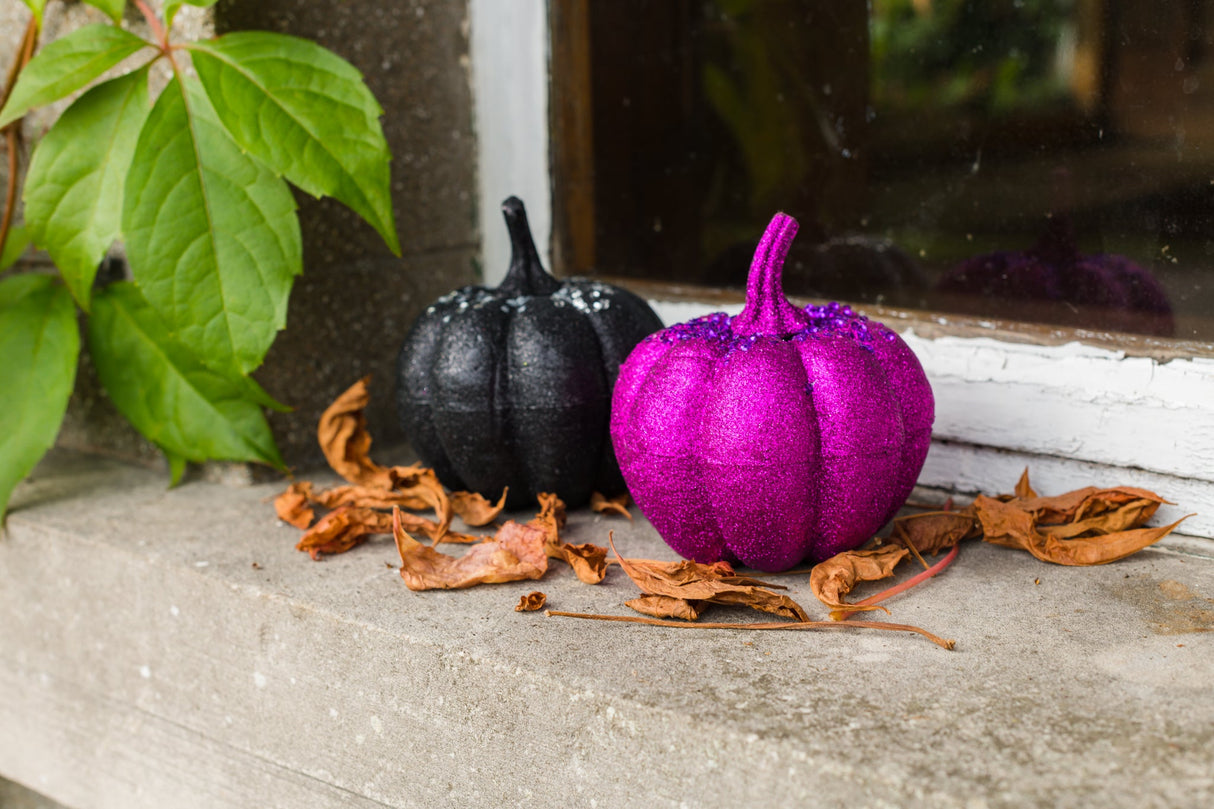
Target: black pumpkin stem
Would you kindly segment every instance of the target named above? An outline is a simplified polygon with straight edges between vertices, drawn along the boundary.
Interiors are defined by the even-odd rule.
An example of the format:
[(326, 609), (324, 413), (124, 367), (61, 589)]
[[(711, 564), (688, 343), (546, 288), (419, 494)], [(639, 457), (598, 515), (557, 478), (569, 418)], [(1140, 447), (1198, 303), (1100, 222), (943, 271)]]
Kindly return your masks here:
[(512, 254), (510, 266), (505, 278), (498, 288), (498, 292), (511, 297), (522, 296), (550, 295), (560, 288), (560, 282), (543, 269), (531, 232), (523, 203), (517, 197), (511, 196), (502, 203), (502, 211), (511, 240)]

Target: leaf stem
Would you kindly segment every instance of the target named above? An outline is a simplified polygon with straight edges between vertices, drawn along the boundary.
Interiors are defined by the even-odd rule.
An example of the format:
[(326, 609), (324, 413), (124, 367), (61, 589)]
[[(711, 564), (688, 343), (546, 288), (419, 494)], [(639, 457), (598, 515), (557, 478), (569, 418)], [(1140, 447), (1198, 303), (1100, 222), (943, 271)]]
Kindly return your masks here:
[(692, 622), (666, 620), (636, 616), (606, 615), (546, 610), (544, 614), (549, 616), (579, 618), (605, 621), (635, 623), (673, 628), (708, 629), (765, 630), (823, 630), (847, 627), (875, 629), (879, 630), (909, 632), (920, 634), (945, 649), (953, 650), (955, 641), (941, 638), (921, 628), (909, 625), (864, 621), (839, 622), (825, 621), (751, 623)]
[(134, 0), (135, 4), (146, 20), (154, 36), (157, 40), (163, 53), (171, 58), (170, 52), (171, 48), (168, 37), (168, 31), (144, 0)]
[[(2, 254), (10, 232), (15, 211), (18, 188), (19, 161), (21, 142), (21, 118), (11, 122), (4, 130), (8, 156), (8, 174), (4, 208), (0, 220), (0, 254)], [(8, 72), (0, 101), (0, 110), (5, 106), (22, 71), (31, 59), (36, 48), (39, 34), (36, 20), (31, 17), (23, 37), (18, 54)]]
[[(937, 563), (913, 577), (901, 583), (854, 604), (855, 607), (865, 607), (874, 605), (886, 599), (909, 589), (941, 572), (956, 558), (959, 548), (958, 543)], [(831, 613), (832, 620), (845, 621), (860, 610), (851, 611), (837, 610)]]

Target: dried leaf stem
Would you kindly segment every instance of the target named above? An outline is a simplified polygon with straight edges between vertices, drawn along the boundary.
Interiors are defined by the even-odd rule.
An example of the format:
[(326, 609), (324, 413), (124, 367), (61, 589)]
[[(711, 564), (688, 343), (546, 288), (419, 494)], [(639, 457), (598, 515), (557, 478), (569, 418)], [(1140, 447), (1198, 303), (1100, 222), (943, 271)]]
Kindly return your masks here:
[(849, 621), (845, 622), (823, 621), (745, 623), (672, 621), (638, 616), (608, 615), (545, 610), (546, 616), (578, 618), (614, 622), (624, 622), (676, 628), (705, 629), (770, 630), (807, 630), (851, 628), (909, 632), (919, 634), (945, 649), (952, 650), (955, 645), (954, 641), (941, 638), (923, 629), (909, 625), (864, 621)]
[[(960, 545), (953, 545), (951, 550), (938, 562), (915, 576), (868, 598), (856, 602), (855, 606), (860, 607), (871, 606), (907, 590), (936, 575), (944, 570), (957, 557)], [(830, 613), (833, 621), (843, 621), (861, 610), (850, 611), (837, 610)]]
[[(0, 254), (2, 254), (11, 230), (12, 222), (15, 211), (18, 188), (19, 160), (21, 144), (21, 119), (17, 119), (3, 129), (8, 153), (8, 173), (4, 207), (3, 212), (0, 216)], [(21, 73), (32, 57), (38, 41), (39, 33), (36, 20), (31, 16), (14, 61), (9, 69), (0, 102), (0, 109), (6, 104)]]

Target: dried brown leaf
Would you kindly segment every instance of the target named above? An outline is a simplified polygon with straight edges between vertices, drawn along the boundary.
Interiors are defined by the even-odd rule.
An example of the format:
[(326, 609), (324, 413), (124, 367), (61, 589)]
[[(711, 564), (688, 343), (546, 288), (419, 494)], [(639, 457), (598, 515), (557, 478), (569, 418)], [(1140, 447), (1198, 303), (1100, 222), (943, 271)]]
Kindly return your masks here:
[(548, 557), (563, 560), (571, 566), (580, 581), (589, 584), (598, 584), (605, 578), (608, 569), (607, 556), (607, 548), (589, 543), (575, 545), (564, 543), (551, 543), (545, 542), (545, 551)]
[(326, 515), (302, 536), (296, 546), (296, 550), (307, 551), (315, 561), (322, 554), (335, 554), (347, 551), (364, 541), (370, 535), (391, 533), (392, 525), (390, 515), (384, 512), (361, 507), (343, 506)]
[(507, 487), (496, 504), (492, 504), (484, 497), (478, 493), (461, 491), (450, 494), (451, 505), (455, 513), (469, 526), (478, 527), (486, 525), (498, 517), (505, 507), (508, 491)]
[(669, 596), (678, 599), (744, 606), (799, 621), (807, 621), (808, 617), (803, 608), (788, 596), (776, 593), (763, 581), (735, 575), (728, 563), (720, 562), (708, 565), (687, 561), (663, 563), (624, 559), (615, 551), (619, 565), (645, 594)]
[(351, 483), (382, 489), (393, 488), (392, 471), (369, 460), (369, 455), (372, 439), (366, 428), (366, 421), (363, 412), (369, 401), (369, 376), (361, 379), (340, 395), (323, 413), (318, 424), (318, 442), (330, 465), (338, 474)]
[(554, 494), (542, 493), (537, 496), (542, 510), (527, 524), (543, 531), (545, 537), (544, 550), (548, 557), (564, 561), (572, 567), (579, 580), (588, 584), (596, 584), (602, 581), (607, 571), (607, 549), (590, 543), (574, 545), (560, 542), (560, 529), (564, 527), (566, 520), (564, 503)]
[(452, 557), (420, 543), (407, 533), (403, 524), (403, 512), (394, 508), (392, 530), (402, 562), (401, 577), (411, 590), (446, 589), (459, 589), (486, 583), (496, 583), (543, 577), (547, 569), (547, 557), (544, 552), (545, 534), (539, 528), (510, 521), (504, 524), (494, 537), (472, 546), (462, 557)]
[(813, 568), (810, 575), (811, 592), (825, 605), (835, 611), (853, 612), (878, 609), (889, 612), (876, 605), (852, 605), (843, 598), (860, 582), (878, 580), (892, 576), (896, 565), (909, 555), (908, 549), (894, 544), (875, 549), (843, 552), (820, 563)]
[[(1092, 535), (1099, 535), (1115, 533), (1140, 527), (1156, 512), (1160, 505), (1160, 501), (1145, 499), (1134, 499), (1125, 502), (1117, 508), (1091, 517), (1057, 525), (1037, 525), (1041, 532), (1061, 539)], [(1082, 506), (1077, 514), (1083, 512)]]
[(567, 519), (565, 503), (556, 494), (548, 493), (538, 493), (537, 499), (541, 507), (537, 519), (550, 520), (557, 530), (565, 526)]
[(473, 535), (449, 530), (441, 536), (438, 544), (474, 544), (492, 538), (484, 535)]
[(336, 508), (345, 505), (349, 505), (388, 510), (394, 506), (413, 511), (433, 508), (432, 503), (422, 499), (414, 492), (409, 490), (403, 491), (381, 489), (359, 485), (350, 484), (335, 487), (311, 493), (310, 502), (329, 508)]
[[(1039, 530), (1032, 512), (1025, 510), (1015, 500), (1007, 502), (979, 495), (973, 503), (982, 524), (985, 541), (1004, 546), (1026, 550), (1042, 561), (1075, 566), (1098, 565), (1122, 559), (1154, 543), (1172, 531), (1184, 518), (1166, 526), (1121, 530), (1089, 536), (1060, 537)], [(1142, 511), (1130, 500), (1126, 509), (1140, 515)]]
[(1029, 474), (1027, 466), (1014, 489), (1014, 496), (1020, 498), (1034, 498), (1038, 496), (1031, 486), (1029, 479)]
[(1135, 501), (1144, 500), (1160, 504), (1169, 502), (1152, 492), (1134, 487), (1118, 487), (1103, 489), (1095, 487), (1085, 487), (1060, 495), (1048, 497), (1013, 498), (1001, 497), (1002, 501), (1015, 503), (1017, 507), (1032, 514), (1039, 525), (1052, 525), (1093, 518), (1118, 510)]
[(610, 514), (616, 514), (627, 518), (631, 521), (632, 517), (627, 507), (629, 500), (627, 492), (611, 498), (607, 498), (597, 491), (592, 493), (590, 501), (590, 507), (595, 513)]
[(312, 496), (312, 483), (305, 481), (297, 481), (290, 484), (287, 490), (278, 496), (274, 502), (275, 510), (279, 519), (297, 528), (306, 529), (310, 526), (315, 518), (315, 511), (309, 507)]
[(518, 612), (533, 611), (537, 611), (543, 608), (546, 603), (546, 595), (542, 592), (538, 591), (534, 591), (521, 597), (514, 609)]
[(972, 509), (968, 507), (958, 511), (935, 511), (911, 515), (895, 519), (889, 541), (908, 548), (912, 548), (921, 553), (935, 554), (954, 545), (963, 540), (981, 535), (981, 528)]
[(661, 595), (643, 595), (625, 602), (625, 605), (643, 614), (657, 618), (677, 618), (689, 621), (696, 621), (708, 606), (708, 602), (698, 601), (691, 601), (684, 599)]

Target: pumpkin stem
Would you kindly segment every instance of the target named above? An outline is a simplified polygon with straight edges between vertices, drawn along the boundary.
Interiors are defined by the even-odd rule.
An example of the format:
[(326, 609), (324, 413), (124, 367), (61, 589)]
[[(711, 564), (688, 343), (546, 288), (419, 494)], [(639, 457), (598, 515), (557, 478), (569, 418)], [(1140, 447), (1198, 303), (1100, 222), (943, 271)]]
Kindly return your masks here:
[(512, 252), (510, 267), (505, 278), (498, 288), (498, 292), (511, 297), (522, 296), (549, 295), (560, 289), (561, 283), (543, 269), (530, 229), (523, 202), (512, 195), (502, 203), (502, 211), (511, 240)]
[(734, 333), (742, 335), (765, 334), (782, 336), (795, 333), (808, 324), (808, 317), (786, 299), (782, 287), (783, 264), (798, 228), (797, 220), (783, 213), (777, 213), (767, 227), (757, 247), (748, 278), (746, 307), (734, 318), (731, 328)]

